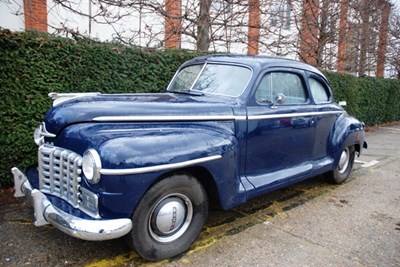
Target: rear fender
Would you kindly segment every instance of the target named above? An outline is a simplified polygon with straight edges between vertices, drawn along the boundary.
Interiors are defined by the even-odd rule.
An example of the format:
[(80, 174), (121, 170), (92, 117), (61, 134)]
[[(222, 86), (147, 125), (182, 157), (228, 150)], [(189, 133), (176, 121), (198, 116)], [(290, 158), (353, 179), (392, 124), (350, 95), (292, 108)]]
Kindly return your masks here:
[(364, 130), (364, 124), (353, 117), (346, 114), (342, 114), (337, 120), (332, 130), (331, 135), (330, 149), (334, 162), (333, 166), (337, 166), (341, 154), (345, 147), (351, 146), (355, 146), (356, 151), (360, 154), (363, 147), (366, 148), (367, 146), (365, 141)]

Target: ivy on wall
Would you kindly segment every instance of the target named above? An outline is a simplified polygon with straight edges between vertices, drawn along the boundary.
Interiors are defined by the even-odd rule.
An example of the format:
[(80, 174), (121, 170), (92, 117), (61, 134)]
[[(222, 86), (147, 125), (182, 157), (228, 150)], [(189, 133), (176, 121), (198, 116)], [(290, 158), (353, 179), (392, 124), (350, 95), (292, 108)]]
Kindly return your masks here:
[[(178, 67), (186, 61), (201, 54), (180, 50), (152, 51), (146, 52), (137, 48), (108, 43), (94, 43), (84, 39), (78, 40), (69, 39), (36, 32), (23, 32), (13, 33), (7, 30), (0, 30), (0, 121), (0, 186), (10, 185), (12, 181), (10, 170), (13, 166), (26, 167), (37, 162), (37, 147), (33, 140), (32, 135), (35, 128), (42, 120), (44, 114), (52, 104), (51, 100), (46, 96), (50, 92), (87, 92), (120, 93), (161, 92), (166, 86)], [(396, 80), (365, 78), (360, 79), (352, 76), (332, 73), (326, 73), (334, 91), (335, 100), (346, 100), (348, 104), (347, 111), (369, 124), (376, 124), (393, 121), (400, 120), (400, 82)]]

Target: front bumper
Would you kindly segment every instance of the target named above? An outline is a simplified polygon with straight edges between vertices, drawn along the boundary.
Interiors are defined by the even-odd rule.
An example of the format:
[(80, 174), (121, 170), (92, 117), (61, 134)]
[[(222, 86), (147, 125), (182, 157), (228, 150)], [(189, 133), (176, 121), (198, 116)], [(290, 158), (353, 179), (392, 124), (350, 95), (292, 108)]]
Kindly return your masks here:
[(41, 191), (32, 188), (32, 186), (23, 172), (14, 167), (11, 171), (12, 171), (14, 178), (15, 197), (26, 197), (30, 199), (34, 208), (34, 213), (35, 219), (34, 226), (40, 226), (50, 224), (67, 234), (80, 239), (95, 241), (106, 240), (118, 238), (127, 234), (132, 229), (132, 221), (128, 218), (105, 220), (90, 220), (77, 217), (62, 211), (53, 205)]

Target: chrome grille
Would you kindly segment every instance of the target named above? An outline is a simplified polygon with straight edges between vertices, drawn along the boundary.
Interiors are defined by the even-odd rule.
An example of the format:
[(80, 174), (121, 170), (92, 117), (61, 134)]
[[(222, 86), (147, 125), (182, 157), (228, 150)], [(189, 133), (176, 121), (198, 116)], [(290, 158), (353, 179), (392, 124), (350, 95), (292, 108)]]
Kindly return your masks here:
[(62, 198), (74, 207), (78, 209), (80, 202), (80, 197), (81, 193), (80, 186), (82, 169), (81, 171), (82, 160), (81, 156), (71, 151), (47, 144), (44, 145), (40, 146), (38, 152), (39, 178), (39, 187), (42, 192)]

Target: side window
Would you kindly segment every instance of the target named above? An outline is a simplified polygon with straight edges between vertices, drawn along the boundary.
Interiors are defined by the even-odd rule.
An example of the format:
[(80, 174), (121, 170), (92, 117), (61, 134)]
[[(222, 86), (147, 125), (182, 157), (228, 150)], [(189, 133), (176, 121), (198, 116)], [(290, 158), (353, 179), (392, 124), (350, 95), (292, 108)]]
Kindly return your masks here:
[(264, 76), (257, 87), (255, 97), (256, 95), (256, 101), (259, 103), (270, 103), (274, 102), (272, 100), (271, 79), (271, 73), (269, 73), (265, 75)]
[(265, 75), (260, 82), (256, 90), (256, 101), (259, 103), (273, 103), (276, 99), (279, 94), (285, 94), (285, 103), (292, 104), (296, 104), (305, 103), (307, 100), (303, 84), (299, 76), (295, 74), (291, 73), (283, 72), (273, 72)]
[(310, 78), (309, 81), (310, 88), (315, 102), (318, 103), (324, 103), (329, 102), (329, 96), (324, 86), (317, 80), (313, 78)]

